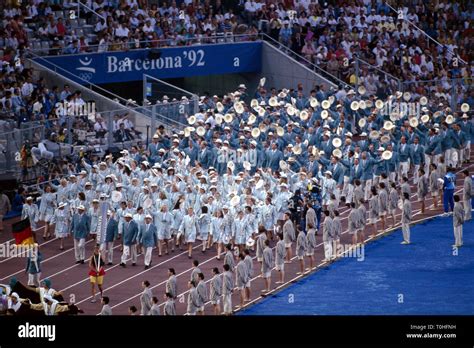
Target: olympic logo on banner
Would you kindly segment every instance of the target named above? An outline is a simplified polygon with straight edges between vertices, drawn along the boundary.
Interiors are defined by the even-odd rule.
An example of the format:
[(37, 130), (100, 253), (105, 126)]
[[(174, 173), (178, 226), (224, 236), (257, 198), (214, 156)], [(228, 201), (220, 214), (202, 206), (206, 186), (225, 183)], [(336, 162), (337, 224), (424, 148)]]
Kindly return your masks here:
[(92, 79), (92, 75), (94, 74), (91, 73), (80, 73), (79, 72), (78, 77), (84, 80), (89, 81)]

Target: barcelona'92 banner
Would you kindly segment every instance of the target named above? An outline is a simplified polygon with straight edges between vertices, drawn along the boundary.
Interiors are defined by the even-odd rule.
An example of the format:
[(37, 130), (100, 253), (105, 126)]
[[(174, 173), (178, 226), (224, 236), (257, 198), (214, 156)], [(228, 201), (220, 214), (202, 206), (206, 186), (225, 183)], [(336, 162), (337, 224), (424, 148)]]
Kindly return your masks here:
[(33, 59), (38, 63), (54, 70), (68, 78), (80, 83), (90, 82), (96, 84), (100, 84), (135, 81), (142, 80), (143, 73), (160, 79), (189, 77), (203, 75), (261, 72), (262, 42), (244, 42), (239, 43), (189, 46), (172, 48), (143, 49), (121, 52), (92, 53), (72, 55), (40, 57)]

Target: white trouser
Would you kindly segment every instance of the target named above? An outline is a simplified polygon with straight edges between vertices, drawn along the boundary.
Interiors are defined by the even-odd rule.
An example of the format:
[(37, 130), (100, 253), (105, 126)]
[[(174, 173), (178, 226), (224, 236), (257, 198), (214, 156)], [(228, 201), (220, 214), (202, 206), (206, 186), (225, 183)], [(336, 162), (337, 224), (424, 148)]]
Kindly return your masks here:
[(40, 286), (40, 281), (41, 273), (42, 272), (34, 274), (28, 273), (28, 281), (27, 285), (30, 286)]
[(465, 199), (464, 201), (465, 221), (471, 220), (472, 216), (472, 212), (471, 199)]
[(402, 221), (402, 227), (403, 237), (404, 241), (409, 242), (410, 242), (410, 227), (409, 223), (403, 223)]
[(372, 179), (370, 179), (365, 182), (364, 195), (364, 200), (367, 201), (368, 201), (370, 195), (372, 183)]
[(102, 243), (100, 248), (101, 252), (103, 252), (107, 253), (107, 261), (108, 263), (112, 263), (113, 261), (113, 253), (114, 243), (113, 241), (111, 242), (106, 242)]
[(396, 172), (394, 171), (392, 172), (390, 172), (388, 176), (388, 177), (391, 182), (395, 182), (396, 178)]
[(334, 188), (334, 193), (336, 200), (336, 206), (339, 206), (341, 193), (341, 189), (340, 188), (336, 186), (335, 190)]
[(432, 156), (427, 154), (425, 154), (424, 157), (425, 161), (425, 165), (424, 167), (425, 173), (429, 173), (430, 171), (430, 165), (432, 161)]
[(153, 247), (146, 247), (145, 251), (145, 255), (144, 260), (145, 266), (149, 266), (151, 262), (152, 254)]
[(464, 149), (463, 159), (468, 161), (470, 160), (471, 146), (471, 142), (470, 140), (466, 142), (466, 145)]
[(452, 149), (451, 158), (452, 166), (453, 168), (457, 168), (458, 164), (459, 162), (460, 164), (459, 150), (455, 149)]
[(223, 297), (223, 309), (224, 313), (228, 314), (232, 313), (232, 295), (230, 294), (224, 294)]
[(408, 176), (409, 166), (409, 161), (405, 161), (407, 162), (400, 162), (399, 173), (400, 178), (398, 179), (401, 179)]
[(421, 165), (417, 164), (415, 165), (414, 166), (414, 183), (417, 184), (418, 184), (419, 178), (419, 172), (420, 166)]
[(330, 259), (332, 255), (332, 249), (333, 249), (332, 245), (332, 241), (326, 241), (322, 244), (324, 244), (324, 247), (325, 259)]
[(132, 263), (136, 263), (137, 261), (137, 246), (138, 245), (134, 244), (130, 246), (123, 245), (123, 253), (121, 259), (121, 263), (126, 264), (128, 257), (131, 256), (132, 262)]
[(464, 148), (460, 148), (462, 149), (457, 150), (458, 156), (458, 161), (459, 165), (463, 165), (462, 164), (464, 161)]
[(374, 175), (373, 182), (372, 186), (378, 187), (381, 177), (380, 175)]
[(452, 156), (453, 152), (453, 149), (447, 149), (445, 152), (445, 162), (448, 167), (451, 166), (453, 166)]
[(350, 185), (349, 182), (349, 177), (345, 176), (344, 175), (344, 179), (343, 186), (341, 194), (346, 197), (346, 202), (348, 202), (347, 198), (348, 190), (348, 185)]
[(348, 183), (344, 187), (342, 195), (346, 198), (346, 203), (348, 203), (352, 202), (353, 198), (354, 187), (352, 184)]
[(456, 246), (460, 246), (462, 245), (462, 241), (463, 227), (462, 225), (458, 226), (455, 226), (454, 229), (455, 244)]
[(85, 260), (85, 238), (80, 238), (82, 239), (74, 239), (74, 247), (75, 257), (76, 261), (80, 261)]

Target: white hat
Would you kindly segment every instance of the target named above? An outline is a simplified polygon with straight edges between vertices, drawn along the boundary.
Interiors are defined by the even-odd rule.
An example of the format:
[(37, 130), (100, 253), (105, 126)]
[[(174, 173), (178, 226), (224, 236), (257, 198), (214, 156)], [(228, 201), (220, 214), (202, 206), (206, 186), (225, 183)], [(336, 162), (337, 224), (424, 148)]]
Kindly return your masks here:
[(32, 200), (33, 200), (33, 197), (32, 196), (28, 196), (26, 199), (27, 201)]
[(152, 219), (152, 216), (149, 214), (148, 214), (144, 217), (147, 218)]
[(60, 202), (58, 206), (58, 208), (62, 208), (68, 205), (66, 204), (68, 203), (62, 202)]
[(325, 171), (324, 174), (327, 175), (331, 175), (332, 177), (332, 172), (330, 171)]
[(117, 183), (116, 188), (122, 188), (123, 187), (122, 183)]
[(83, 205), (79, 205), (77, 209), (80, 210), (85, 210), (85, 207)]
[(133, 215), (131, 213), (127, 213), (125, 216), (125, 218), (130, 217), (128, 218), (133, 218)]
[(99, 203), (99, 200), (98, 199), (94, 199), (93, 198), (92, 203)]

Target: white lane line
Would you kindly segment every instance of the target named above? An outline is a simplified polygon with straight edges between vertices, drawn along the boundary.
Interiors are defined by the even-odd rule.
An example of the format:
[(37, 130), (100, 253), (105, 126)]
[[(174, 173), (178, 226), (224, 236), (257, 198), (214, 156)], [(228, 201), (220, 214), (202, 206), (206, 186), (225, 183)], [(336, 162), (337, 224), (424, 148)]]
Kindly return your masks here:
[[(51, 257), (46, 259), (41, 262), (43, 264), (46, 262), (56, 258), (73, 250), (75, 249), (73, 248), (72, 248), (64, 251)], [(24, 272), (24, 270), (23, 269), (16, 272), (2, 278), (0, 279), (3, 280), (4, 280), (20, 273)], [(94, 240), (91, 239), (84, 244), (87, 244)]]
[[(75, 264), (70, 267), (66, 269), (60, 271), (51, 275), (43, 277), (46, 278), (51, 278), (64, 272), (75, 267), (79, 266), (81, 264)], [(115, 249), (121, 246), (121, 244), (115, 245), (113, 249)], [(108, 269), (110, 269), (114, 268), (112, 267), (110, 268)]]
[[(114, 285), (109, 287), (104, 290), (104, 293), (111, 289), (124, 283), (145, 273), (174, 259), (178, 257), (187, 253), (188, 251), (186, 250), (181, 253), (174, 256), (153, 266), (146, 270), (144, 270), (138, 273), (133, 275), (130, 277), (119, 282), (114, 284)], [(92, 296), (90, 296), (86, 298), (74, 304), (78, 305), (92, 298)], [(119, 264), (115, 265), (119, 267)], [(87, 280), (88, 278), (84, 279)]]
[[(163, 261), (161, 263), (151, 267), (148, 269), (141, 272), (139, 273), (143, 273), (150, 270), (175, 258), (188, 252), (187, 250), (186, 250), (181, 253), (174, 256), (173, 257)], [(68, 288), (62, 289), (64, 290), (68, 289), (89, 279), (89, 277), (87, 277), (87, 278), (72, 285), (67, 287)], [(195, 246), (191, 249), (193, 250), (202, 246), (202, 244), (199, 244)], [(119, 263), (108, 269), (109, 270), (113, 269), (116, 267), (120, 266), (120, 263)], [(135, 277), (135, 275), (124, 280), (123, 282), (127, 281), (127, 279), (131, 279)], [(115, 287), (115, 285), (104, 290), (104, 292), (108, 289)], [(81, 301), (81, 303), (86, 300), (88, 299), (86, 299)], [(127, 261), (131, 260), (132, 259), (127, 259)], [(143, 254), (139, 254), (138, 256), (142, 255)], [(91, 298), (91, 297), (92, 296), (88, 297)]]

